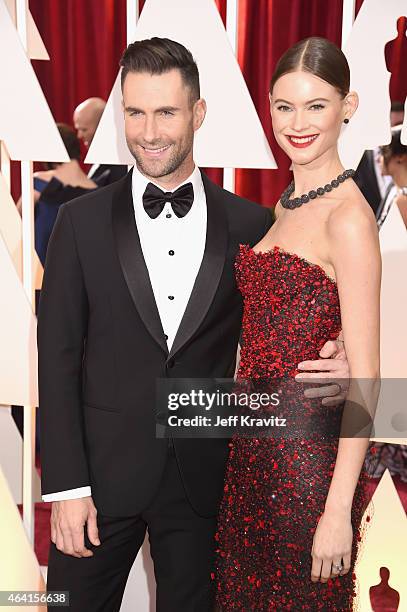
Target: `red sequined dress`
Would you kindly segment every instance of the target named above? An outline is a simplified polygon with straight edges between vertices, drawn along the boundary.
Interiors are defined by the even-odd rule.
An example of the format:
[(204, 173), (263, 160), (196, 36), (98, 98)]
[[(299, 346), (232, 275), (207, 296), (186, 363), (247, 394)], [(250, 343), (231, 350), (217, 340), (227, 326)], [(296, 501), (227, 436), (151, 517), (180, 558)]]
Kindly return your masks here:
[[(324, 436), (320, 425), (331, 418), (319, 399), (307, 402), (301, 390), (301, 404), (293, 404), (305, 417), (297, 422), (298, 436), (256, 438), (234, 435), (226, 470), (224, 493), (218, 520), (216, 567), (217, 604), (221, 610), (308, 611), (347, 612), (353, 609), (356, 577), (352, 572), (324, 583), (310, 581), (312, 540), (317, 523), (323, 511), (335, 463), (338, 438)], [(336, 283), (328, 277), (321, 267), (278, 247), (266, 252), (255, 252), (248, 246), (242, 244), (236, 262), (237, 283), (244, 299), (242, 347), (237, 381), (272, 381), (286, 377), (296, 389), (302, 387), (293, 380), (299, 361), (318, 358), (319, 351), (327, 340), (337, 338), (341, 328), (340, 308)], [(360, 539), (360, 523), (366, 503), (363, 474), (355, 493), (352, 511), (353, 538), (352, 567)]]

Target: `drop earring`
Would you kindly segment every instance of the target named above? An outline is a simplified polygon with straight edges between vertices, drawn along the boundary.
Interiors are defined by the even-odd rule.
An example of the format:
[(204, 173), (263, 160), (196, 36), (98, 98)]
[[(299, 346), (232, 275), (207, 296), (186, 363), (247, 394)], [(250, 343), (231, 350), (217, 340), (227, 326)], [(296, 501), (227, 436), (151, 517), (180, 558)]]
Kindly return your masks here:
[(345, 124), (348, 124), (349, 123), (349, 119), (347, 118), (345, 118), (344, 121)]

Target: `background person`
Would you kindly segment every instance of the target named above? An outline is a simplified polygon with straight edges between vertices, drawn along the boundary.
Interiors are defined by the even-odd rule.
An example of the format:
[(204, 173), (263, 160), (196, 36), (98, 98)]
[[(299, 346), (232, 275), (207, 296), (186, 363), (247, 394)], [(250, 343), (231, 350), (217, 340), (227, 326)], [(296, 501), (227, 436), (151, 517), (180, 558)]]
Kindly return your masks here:
[(391, 207), (395, 202), (398, 206), (404, 222), (407, 228), (407, 146), (401, 143), (402, 124), (392, 129), (392, 136), (390, 144), (380, 147), (380, 163), (382, 174), (390, 178), (391, 182), (377, 212), (377, 218), (379, 229), (383, 224)]
[[(375, 213), (383, 199), (386, 195), (391, 181), (390, 177), (382, 174), (379, 158), (380, 154), (380, 146), (374, 149), (365, 151), (357, 168), (355, 173), (354, 180)], [(391, 102), (390, 123), (391, 127), (402, 124), (404, 119), (404, 104), (397, 101)]]
[[(79, 139), (81, 139), (87, 148), (90, 146), (106, 105), (106, 103), (103, 99), (96, 97), (91, 97), (80, 103), (73, 112), (73, 122)], [(89, 170), (88, 176), (97, 183), (98, 186), (104, 186), (116, 181), (123, 177), (127, 172), (127, 166), (123, 165), (95, 164)]]
[(60, 206), (64, 203), (89, 192), (97, 188), (97, 184), (86, 176), (80, 165), (80, 145), (74, 130), (66, 124), (58, 123), (57, 126), (71, 161), (62, 163), (50, 162), (46, 164), (48, 169), (34, 173), (35, 228), (35, 247), (42, 264), (45, 265), (46, 254), (49, 240)]

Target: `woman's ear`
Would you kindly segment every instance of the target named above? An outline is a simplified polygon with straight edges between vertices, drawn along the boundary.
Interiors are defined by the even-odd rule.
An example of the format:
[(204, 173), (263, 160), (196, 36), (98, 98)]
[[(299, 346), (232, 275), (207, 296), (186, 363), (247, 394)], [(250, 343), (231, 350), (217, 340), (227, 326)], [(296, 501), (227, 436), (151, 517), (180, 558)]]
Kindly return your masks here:
[(353, 116), (357, 109), (359, 104), (359, 96), (355, 91), (351, 91), (345, 96), (344, 103), (344, 119), (349, 119)]

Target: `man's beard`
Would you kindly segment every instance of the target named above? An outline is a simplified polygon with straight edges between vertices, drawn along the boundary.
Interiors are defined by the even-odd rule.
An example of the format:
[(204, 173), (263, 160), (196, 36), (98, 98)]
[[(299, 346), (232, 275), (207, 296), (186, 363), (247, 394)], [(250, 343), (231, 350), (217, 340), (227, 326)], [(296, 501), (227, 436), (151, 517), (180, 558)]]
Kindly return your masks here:
[[(132, 143), (127, 140), (127, 145), (130, 152), (136, 161), (137, 166), (141, 173), (152, 178), (161, 178), (172, 174), (178, 170), (189, 154), (193, 145), (193, 138), (189, 138), (183, 147), (178, 149), (174, 147), (168, 159), (163, 161), (157, 160), (144, 160), (137, 150), (137, 146), (133, 147)], [(154, 144), (154, 148), (158, 148), (169, 145)]]

